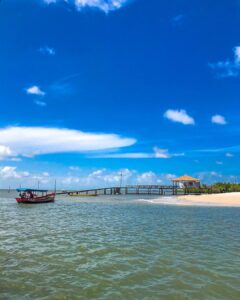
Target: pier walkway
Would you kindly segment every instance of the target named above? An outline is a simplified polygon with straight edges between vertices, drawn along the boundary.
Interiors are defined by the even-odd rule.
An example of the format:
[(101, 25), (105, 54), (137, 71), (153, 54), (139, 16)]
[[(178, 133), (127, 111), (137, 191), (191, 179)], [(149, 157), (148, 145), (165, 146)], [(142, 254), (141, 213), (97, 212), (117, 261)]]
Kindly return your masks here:
[(177, 187), (172, 185), (168, 186), (156, 185), (128, 185), (124, 187), (110, 187), (106, 188), (86, 189), (74, 191), (65, 191), (57, 193), (58, 195), (63, 194), (67, 194), (71, 196), (75, 196), (100, 195), (170, 195), (168, 196), (173, 195), (183, 194), (185, 192), (181, 189), (177, 188)]

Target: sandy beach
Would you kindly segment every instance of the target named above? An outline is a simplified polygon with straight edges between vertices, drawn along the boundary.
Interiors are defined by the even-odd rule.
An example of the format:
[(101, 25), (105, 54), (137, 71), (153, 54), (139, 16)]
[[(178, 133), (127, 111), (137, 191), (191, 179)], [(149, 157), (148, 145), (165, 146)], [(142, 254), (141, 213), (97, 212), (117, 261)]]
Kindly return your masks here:
[(182, 205), (208, 205), (219, 206), (240, 207), (240, 192), (236, 192), (234, 193), (217, 194), (197, 195), (192, 195), (178, 196), (179, 204)]

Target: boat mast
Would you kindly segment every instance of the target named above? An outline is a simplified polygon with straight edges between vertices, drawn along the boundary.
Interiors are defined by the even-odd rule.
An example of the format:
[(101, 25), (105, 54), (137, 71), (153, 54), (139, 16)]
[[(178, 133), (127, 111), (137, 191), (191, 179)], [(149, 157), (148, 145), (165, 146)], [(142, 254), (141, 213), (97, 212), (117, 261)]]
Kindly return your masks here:
[(123, 173), (121, 171), (120, 178), (120, 189), (122, 187), (123, 177)]
[(56, 195), (57, 183), (56, 179), (55, 178), (54, 188), (54, 192)]

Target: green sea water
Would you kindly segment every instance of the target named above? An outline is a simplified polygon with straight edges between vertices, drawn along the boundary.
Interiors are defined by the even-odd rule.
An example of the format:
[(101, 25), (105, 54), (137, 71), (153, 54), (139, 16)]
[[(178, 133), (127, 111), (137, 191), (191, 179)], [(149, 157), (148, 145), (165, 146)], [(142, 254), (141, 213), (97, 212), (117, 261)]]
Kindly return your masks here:
[(163, 205), (151, 198), (140, 199), (136, 197), (113, 197), (109, 196), (84, 199), (59, 197), (55, 203), (36, 205), (19, 205), (14, 201), (15, 193), (0, 191), (0, 299), (28, 300), (37, 299), (110, 299), (236, 299), (240, 299), (240, 208), (206, 207), (186, 207)]

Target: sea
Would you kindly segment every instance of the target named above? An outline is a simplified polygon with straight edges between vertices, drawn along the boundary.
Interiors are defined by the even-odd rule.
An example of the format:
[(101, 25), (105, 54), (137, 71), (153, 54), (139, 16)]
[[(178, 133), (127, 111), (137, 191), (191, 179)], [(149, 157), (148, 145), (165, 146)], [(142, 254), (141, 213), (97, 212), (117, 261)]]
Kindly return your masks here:
[(105, 196), (81, 198), (58, 196), (55, 203), (32, 205), (17, 204), (15, 200), (16, 192), (0, 191), (0, 300), (25, 300), (100, 299), (104, 300), (145, 299), (153, 300), (164, 299), (203, 299), (240, 299), (240, 208), (221, 207), (179, 206), (173, 198), (169, 197), (162, 201), (155, 196)]

